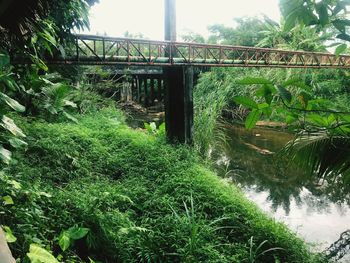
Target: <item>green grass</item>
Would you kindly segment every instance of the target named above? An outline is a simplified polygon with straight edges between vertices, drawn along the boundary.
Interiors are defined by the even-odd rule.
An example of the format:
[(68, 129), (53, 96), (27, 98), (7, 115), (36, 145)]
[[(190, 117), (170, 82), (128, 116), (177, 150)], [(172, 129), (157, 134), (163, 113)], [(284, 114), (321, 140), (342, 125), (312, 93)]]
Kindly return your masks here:
[[(317, 262), (317, 256), (310, 253), (305, 244), (283, 225), (269, 218), (243, 196), (237, 188), (225, 183), (210, 170), (203, 165), (201, 160), (192, 150), (185, 146), (173, 146), (166, 144), (164, 140), (139, 131), (132, 130), (124, 124), (123, 117), (119, 111), (109, 109), (79, 118), (79, 123), (63, 123), (51, 124), (38, 120), (30, 122), (18, 120), (28, 136), (29, 147), (25, 153), (17, 154), (17, 162), (9, 167), (6, 172), (8, 178), (14, 179), (22, 184), (22, 189), (12, 190), (0, 184), (0, 195), (11, 194), (15, 204), (0, 208), (0, 219), (2, 224), (10, 226), (18, 240), (10, 245), (16, 257), (24, 257), (30, 243), (37, 243), (50, 248), (55, 256), (61, 254), (67, 262), (88, 261), (88, 257), (104, 262), (248, 262), (250, 257), (256, 259), (251, 251), (262, 251), (277, 247), (283, 248), (260, 255), (255, 262)], [(90, 228), (90, 232), (83, 240), (79, 240), (68, 252), (62, 252), (58, 245), (57, 239), (61, 231), (74, 225)]]

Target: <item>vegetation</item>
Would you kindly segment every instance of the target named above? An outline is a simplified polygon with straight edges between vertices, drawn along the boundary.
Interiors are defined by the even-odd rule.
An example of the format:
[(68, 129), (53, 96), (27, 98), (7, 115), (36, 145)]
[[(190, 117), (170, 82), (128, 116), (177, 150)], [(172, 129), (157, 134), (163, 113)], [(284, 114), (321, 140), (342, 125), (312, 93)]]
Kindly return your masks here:
[[(30, 134), (27, 152), (16, 153), (16, 162), (8, 167), (1, 176), (1, 194), (6, 202), (1, 211), (1, 222), (11, 228), (13, 236), (18, 240), (10, 245), (15, 255), (23, 258), (31, 243), (49, 249), (57, 258), (79, 262), (89, 258), (106, 262), (137, 262), (141, 261), (198, 262), (255, 262), (247, 260), (259, 257), (259, 262), (317, 262), (316, 258), (308, 252), (303, 242), (296, 237), (284, 226), (269, 219), (252, 204), (245, 199), (237, 188), (225, 184), (201, 164), (200, 158), (185, 146), (168, 146), (163, 138), (132, 130), (124, 125), (123, 116), (118, 110), (106, 109), (99, 112), (78, 117), (78, 123), (66, 122), (52, 124), (40, 119), (28, 121), (24, 117), (16, 119), (26, 134)], [(75, 226), (80, 229), (86, 229), (84, 238), (65, 246), (61, 238)], [(266, 250), (271, 248), (284, 248), (278, 249)]]
[[(236, 69), (218, 69), (202, 75), (194, 94), (197, 113), (195, 123), (197, 132), (196, 137), (198, 149), (204, 153), (209, 151), (215, 134), (223, 134), (214, 131), (218, 127), (217, 122), (223, 117), (240, 121), (245, 119), (245, 127), (251, 130), (260, 119), (287, 123), (296, 132), (300, 131), (300, 137), (288, 145), (289, 150), (295, 160), (303, 160), (303, 165), (312, 172), (322, 177), (331, 173), (337, 174), (348, 173), (349, 161), (349, 150), (348, 146), (349, 130), (348, 119), (350, 114), (349, 107), (349, 94), (347, 88), (347, 72), (332, 70), (322, 71), (300, 70), (296, 69), (290, 70), (263, 69), (251, 71)], [(321, 25), (314, 27), (308, 27), (302, 24), (296, 26), (291, 30), (287, 29), (290, 22), (287, 17), (280, 26), (272, 21), (265, 21), (265, 30), (261, 31), (261, 37), (257, 45), (265, 47), (272, 47), (299, 50), (324, 51), (326, 47), (325, 39), (330, 39), (334, 34), (324, 25), (323, 31)], [(336, 51), (337, 56), (346, 50), (346, 46), (338, 44)], [(339, 163), (331, 158), (333, 151), (339, 152), (337, 159)], [(248, 26), (241, 25), (242, 29)], [(251, 22), (244, 21), (249, 25)], [(334, 143), (339, 140), (339, 144)]]
[[(63, 43), (70, 40), (70, 29), (88, 27), (88, 8), (97, 1), (68, 0), (32, 0), (22, 3), (12, 0), (7, 0), (0, 4), (0, 129), (0, 200), (0, 222), (6, 238), (15, 257), (24, 262), (249, 262), (326, 262), (322, 255), (311, 253), (305, 243), (283, 225), (267, 217), (234, 186), (227, 184), (214, 174), (194, 150), (184, 146), (167, 144), (164, 135), (164, 125), (146, 124), (143, 131), (132, 130), (126, 126), (123, 114), (115, 108), (113, 97), (113, 82), (97, 87), (82, 82), (82, 75), (90, 69), (78, 68), (47, 67), (43, 57), (59, 54), (64, 57)], [(213, 143), (218, 120), (228, 117), (244, 121), (247, 129), (252, 128), (260, 118), (286, 122), (296, 131), (302, 128), (304, 132), (287, 149), (294, 159), (302, 158), (306, 166), (319, 175), (349, 184), (349, 106), (348, 73), (334, 70), (316, 74), (308, 70), (276, 70), (216, 69), (202, 74), (195, 91), (196, 111), (196, 141), (199, 152), (207, 153)], [(347, 28), (350, 22), (343, 17), (347, 1), (318, 1), (300, 0), (296, 6), (282, 0), (282, 8), (285, 18), (280, 25), (270, 19), (244, 18), (237, 20), (238, 26), (234, 29), (219, 25), (210, 26), (212, 36), (207, 39), (195, 34), (183, 37), (189, 41), (324, 51), (329, 36), (348, 41)], [(10, 56), (28, 59), (33, 63), (29, 66), (11, 66)], [(336, 49), (336, 55), (346, 52), (347, 46), (340, 41)], [(292, 76), (297, 74), (301, 77), (295, 80)], [(331, 95), (332, 101), (326, 100)]]

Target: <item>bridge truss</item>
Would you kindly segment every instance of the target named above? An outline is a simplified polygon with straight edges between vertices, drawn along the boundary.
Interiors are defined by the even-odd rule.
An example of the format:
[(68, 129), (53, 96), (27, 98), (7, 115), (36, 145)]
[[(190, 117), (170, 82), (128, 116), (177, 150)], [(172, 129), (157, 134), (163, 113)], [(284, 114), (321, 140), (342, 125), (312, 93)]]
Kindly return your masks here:
[(50, 64), (83, 64), (88, 65), (111, 64), (124, 65), (147, 66), (177, 66), (232, 67), (267, 67), (290, 68), (350, 68), (350, 56), (338, 56), (327, 53), (296, 51), (289, 51), (274, 49), (238, 46), (218, 45), (161, 41), (139, 39), (117, 38), (103, 36), (83, 35), (74, 35), (75, 39), (74, 44), (70, 44), (64, 47), (65, 51), (65, 56), (54, 57), (45, 61)]

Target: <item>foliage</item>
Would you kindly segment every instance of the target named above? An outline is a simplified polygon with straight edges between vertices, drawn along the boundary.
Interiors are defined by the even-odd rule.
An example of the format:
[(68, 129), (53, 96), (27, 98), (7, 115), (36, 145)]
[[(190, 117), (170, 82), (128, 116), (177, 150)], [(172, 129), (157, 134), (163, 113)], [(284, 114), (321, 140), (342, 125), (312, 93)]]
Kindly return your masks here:
[(72, 121), (76, 121), (74, 117), (69, 112), (73, 109), (77, 108), (77, 105), (69, 99), (74, 89), (71, 85), (68, 84), (66, 80), (62, 78), (59, 74), (52, 73), (39, 75), (37, 70), (35, 68), (29, 72), (25, 72), (21, 80), (22, 84), (22, 91), (16, 94), (19, 101), (20, 101), (26, 106), (26, 114), (34, 116), (40, 115), (48, 119), (54, 120), (54, 117), (63, 116)]
[[(15, 0), (7, 0), (2, 3), (0, 16), (1, 36), (8, 39), (12, 44), (16, 43), (17, 44), (21, 43), (22, 48), (28, 40), (28, 37), (38, 32), (41, 33), (40, 28), (40, 21), (47, 20), (54, 23), (59, 31), (62, 33), (69, 33), (70, 29), (76, 28), (81, 29), (89, 26), (88, 17), (88, 8), (96, 2), (96, 0), (71, 0), (67, 1), (63, 0), (30, 0), (23, 2), (19, 2)], [(9, 48), (9, 43), (2, 43), (2, 45), (6, 44)]]
[[(0, 120), (1, 118), (0, 128), (1, 132), (0, 137), (0, 159), (4, 164), (9, 164), (11, 157), (11, 153), (8, 149), (15, 148), (21, 148), (27, 144), (22, 140), (25, 136), (26, 137), (20, 128), (16, 125), (12, 119), (8, 117), (9, 110), (13, 110), (19, 112), (25, 111), (24, 106), (19, 103), (5, 93), (14, 93), (21, 89), (16, 83), (9, 62), (9, 58), (8, 54), (4, 52), (0, 52), (0, 102), (2, 106), (0, 110)], [(2, 166), (0, 163), (0, 167)]]
[(66, 251), (70, 246), (74, 244), (74, 241), (81, 239), (87, 235), (90, 229), (86, 228), (79, 227), (75, 225), (67, 230), (63, 231), (60, 235), (59, 238), (59, 245), (62, 250), (62, 251)]
[(309, 168), (311, 172), (315, 173), (319, 176), (331, 176), (329, 174), (349, 176), (350, 172), (349, 146), (350, 122), (350, 112), (337, 111), (334, 104), (328, 100), (315, 98), (311, 92), (311, 88), (298, 78), (293, 78), (279, 84), (275, 84), (266, 79), (247, 78), (240, 81), (241, 84), (260, 84), (255, 91), (257, 102), (248, 97), (236, 97), (235, 102), (250, 108), (251, 111), (246, 120), (246, 128), (252, 129), (261, 116), (269, 118), (274, 110), (287, 124), (298, 123), (298, 127), (302, 127), (301, 135), (287, 145), (287, 152), (291, 160), (296, 160), (305, 167)]
[[(197, 85), (194, 90), (194, 96), (195, 114), (194, 123), (195, 129), (194, 139), (197, 148), (201, 153), (205, 153), (209, 150), (210, 146), (214, 140), (215, 133), (215, 129), (217, 126), (217, 121), (220, 117), (224, 108), (229, 102), (227, 98), (232, 97), (236, 94), (232, 84), (232, 79), (239, 71), (236, 69), (216, 69), (209, 73), (201, 74)], [(231, 74), (224, 74), (229, 72)]]
[[(293, 29), (289, 30), (286, 29), (286, 24), (283, 20), (281, 24), (275, 23), (266, 23), (266, 29), (262, 30), (260, 33), (263, 37), (257, 45), (258, 47), (276, 48), (288, 50), (297, 50), (312, 51), (325, 52), (326, 50), (324, 42), (332, 36), (330, 34), (326, 34), (320, 35), (316, 28), (307, 27), (304, 25), (296, 25)], [(342, 54), (346, 50), (340, 50)]]
[(227, 27), (223, 25), (217, 24), (212, 25), (207, 28), (211, 34), (208, 39), (208, 43), (217, 43), (233, 45), (251, 46), (255, 46), (260, 40), (261, 36), (260, 32), (266, 29), (266, 25), (274, 22), (266, 17), (261, 18), (253, 17), (244, 17), (242, 18), (236, 18), (235, 21), (237, 24), (236, 28)]
[[(250, 246), (248, 262), (250, 263), (254, 263), (258, 262), (258, 258), (263, 255), (269, 252), (273, 252), (271, 251), (282, 249), (277, 247), (276, 248), (272, 248), (261, 251), (263, 246), (269, 241), (265, 240), (262, 242), (255, 248), (254, 239), (253, 235), (249, 240), (249, 248)], [(276, 263), (276, 260), (275, 261)]]
[[(259, 257), (260, 262), (272, 262), (276, 257), (282, 262), (318, 262), (317, 256), (309, 253), (302, 242), (284, 226), (269, 219), (251, 203), (247, 201), (235, 187), (223, 184), (218, 177), (202, 166), (200, 160), (193, 151), (184, 146), (171, 146), (153, 136), (127, 128), (119, 111), (109, 109), (83, 117), (78, 117), (79, 123), (62, 123), (50, 124), (42, 120), (27, 122), (24, 118), (16, 119), (24, 128), (25, 133), (31, 134), (27, 153), (16, 153), (18, 163), (9, 167), (1, 178), (0, 190), (1, 196), (10, 195), (16, 205), (3, 206), (0, 215), (1, 222), (9, 226), (17, 238), (16, 242), (10, 244), (13, 253), (22, 259), (31, 244), (38, 244), (57, 256), (60, 250), (58, 237), (67, 236), (67, 231), (76, 225), (90, 230), (83, 239), (77, 241), (61, 254), (61, 260), (76, 262), (89, 261), (88, 257), (105, 262), (117, 261), (126, 262), (177, 262), (181, 261), (194, 262), (241, 262), (249, 256), (248, 241), (252, 235), (258, 244), (267, 239), (266, 248), (281, 247), (285, 249), (272, 251)], [(10, 180), (15, 180), (21, 185), (21, 189), (12, 189)], [(61, 242), (62, 247), (67, 248), (66, 237)]]
[(151, 134), (161, 136), (165, 136), (165, 123), (162, 123), (157, 129), (157, 126), (155, 122), (150, 122), (152, 123), (144, 123), (145, 128), (149, 134)]
[(31, 244), (30, 246), (29, 253), (27, 253), (28, 258), (30, 259), (31, 263), (58, 263), (58, 261), (50, 252), (43, 248), (35, 244)]
[(350, 37), (348, 34), (348, 26), (350, 26), (350, 20), (346, 19), (347, 9), (350, 4), (349, 1), (343, 0), (339, 0), (335, 1), (331, 0), (320, 1), (304, 0), (298, 0), (294, 1), (282, 0), (280, 4), (283, 17), (285, 18), (285, 30), (288, 31), (292, 29), (295, 25), (302, 24), (310, 27), (314, 27), (317, 31), (332, 31), (337, 39), (348, 41), (350, 41)]

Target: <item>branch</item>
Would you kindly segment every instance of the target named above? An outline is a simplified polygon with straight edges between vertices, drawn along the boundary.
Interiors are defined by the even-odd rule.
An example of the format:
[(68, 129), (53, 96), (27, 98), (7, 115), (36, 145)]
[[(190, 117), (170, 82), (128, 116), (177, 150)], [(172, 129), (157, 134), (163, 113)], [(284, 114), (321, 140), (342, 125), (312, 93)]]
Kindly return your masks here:
[(321, 110), (313, 109), (315, 110), (310, 109), (310, 110), (298, 108), (292, 107), (287, 105), (282, 97), (281, 99), (285, 107), (291, 110), (296, 110), (302, 112), (311, 112), (328, 113), (341, 114), (345, 114), (350, 115), (350, 112), (337, 111), (329, 110)]

